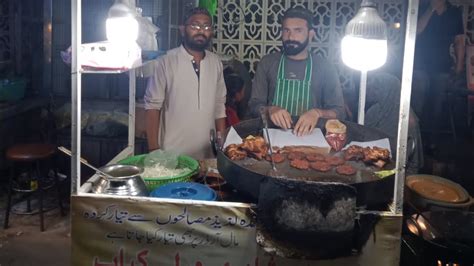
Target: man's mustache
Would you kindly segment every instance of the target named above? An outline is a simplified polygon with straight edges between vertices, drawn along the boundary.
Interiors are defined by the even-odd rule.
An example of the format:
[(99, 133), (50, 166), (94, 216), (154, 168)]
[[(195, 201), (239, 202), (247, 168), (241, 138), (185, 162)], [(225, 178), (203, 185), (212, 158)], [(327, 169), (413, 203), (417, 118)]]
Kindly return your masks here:
[(202, 34), (197, 34), (199, 35), (195, 35), (193, 38), (201, 37), (205, 39), (207, 39), (207, 37), (206, 36)]
[(303, 44), (297, 41), (293, 41), (289, 40), (288, 41), (284, 41), (283, 44), (286, 45), (295, 45), (297, 46)]

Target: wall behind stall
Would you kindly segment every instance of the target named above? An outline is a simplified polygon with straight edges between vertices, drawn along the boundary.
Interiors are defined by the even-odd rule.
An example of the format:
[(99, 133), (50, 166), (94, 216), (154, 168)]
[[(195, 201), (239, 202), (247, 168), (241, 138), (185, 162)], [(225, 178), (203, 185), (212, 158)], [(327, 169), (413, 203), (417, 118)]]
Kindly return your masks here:
[[(361, 1), (357, 0), (328, 0), (324, 1), (316, 0), (282, 0), (278, 1), (264, 0), (253, 1), (245, 0), (218, 0), (218, 7), (216, 21), (217, 29), (214, 41), (214, 50), (219, 53), (231, 54), (244, 63), (253, 74), (260, 58), (264, 55), (278, 50), (280, 45), (280, 28), (278, 22), (278, 18), (287, 7), (295, 5), (305, 6), (315, 13), (314, 22), (316, 26), (317, 38), (312, 44), (313, 52), (328, 58), (336, 64), (340, 73), (345, 90), (354, 89), (353, 72), (343, 65), (340, 59), (339, 43), (343, 35), (344, 26), (353, 17), (359, 6)], [(154, 23), (160, 26), (158, 40), (160, 49), (165, 50), (176, 47), (180, 42), (178, 27), (184, 11), (196, 3), (196, 0), (137, 0), (137, 5), (143, 9), (143, 15), (152, 17)], [(70, 97), (70, 69), (61, 62), (59, 52), (70, 46), (70, 1), (53, 0), (53, 87), (56, 95)], [(394, 72), (399, 71), (404, 35), (405, 11), (408, 0), (378, 0), (379, 12), (389, 27), (389, 58), (386, 68)], [(105, 15), (113, 0), (83, 0), (83, 42), (89, 42), (105, 40)], [(117, 77), (108, 75), (104, 77), (97, 76), (84, 81), (89, 89), (84, 89), (84, 98), (117, 99), (124, 99), (128, 97), (126, 79), (117, 82)], [(474, 43), (474, 0), (450, 0), (454, 5), (462, 6), (464, 11), (464, 18), (469, 43)], [(137, 99), (142, 97), (144, 89), (144, 82), (139, 82), (137, 89)], [(108, 82), (107, 79), (116, 79)]]
[[(313, 53), (326, 57), (337, 66), (345, 92), (350, 93), (358, 84), (358, 74), (343, 65), (340, 55), (340, 42), (344, 34), (345, 25), (356, 13), (360, 5), (361, 0), (340, 0), (336, 1), (306, 0), (283, 0), (279, 1), (265, 0), (256, 1), (240, 0), (218, 0), (217, 33), (214, 46), (217, 52), (233, 55), (247, 66), (253, 74), (259, 61), (266, 54), (279, 50), (281, 31), (278, 19), (286, 8), (293, 6), (303, 6), (313, 11), (316, 31), (316, 39), (311, 44)], [(384, 67), (385, 70), (396, 74), (400, 74), (405, 32), (405, 16), (408, 0), (377, 0), (379, 13), (388, 26), (389, 51), (387, 63)], [(470, 43), (474, 42), (474, 0), (455, 0), (451, 2), (455, 5), (463, 7), (466, 30)]]
[[(14, 76), (24, 78), (28, 81), (26, 93), (29, 97), (39, 95), (43, 96), (48, 95), (49, 89), (48, 79), (47, 81), (43, 75), (45, 66), (48, 62), (47, 55), (43, 49), (43, 43), (46, 37), (43, 31), (48, 11), (48, 0), (4, 0), (0, 2), (0, 78), (10, 78)], [(50, 78), (47, 75), (46, 79)]]

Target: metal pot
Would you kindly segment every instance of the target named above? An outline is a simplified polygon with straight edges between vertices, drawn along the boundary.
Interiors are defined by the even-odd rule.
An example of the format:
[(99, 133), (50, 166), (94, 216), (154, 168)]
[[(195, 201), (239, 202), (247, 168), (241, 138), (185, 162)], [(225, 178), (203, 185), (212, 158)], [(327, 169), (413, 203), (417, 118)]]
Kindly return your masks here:
[[(455, 209), (460, 210), (468, 210), (474, 202), (467, 191), (463, 187), (456, 183), (447, 179), (438, 176), (430, 175), (423, 175), (419, 174), (406, 177), (406, 201), (413, 206), (419, 211), (442, 210), (451, 210)], [(416, 190), (416, 186), (427, 186), (422, 182), (429, 182), (437, 184), (439, 186), (444, 188), (452, 193), (457, 193), (456, 198), (451, 200), (437, 198), (437, 195), (430, 196), (423, 194)]]
[(129, 165), (113, 164), (115, 165), (110, 165), (100, 168), (100, 170), (112, 176), (112, 178), (101, 175), (101, 177), (97, 183), (93, 185), (92, 189), (93, 193), (104, 194), (118, 195), (125, 196), (148, 196), (149, 194), (146, 185), (141, 176), (143, 172), (143, 169), (137, 166)]

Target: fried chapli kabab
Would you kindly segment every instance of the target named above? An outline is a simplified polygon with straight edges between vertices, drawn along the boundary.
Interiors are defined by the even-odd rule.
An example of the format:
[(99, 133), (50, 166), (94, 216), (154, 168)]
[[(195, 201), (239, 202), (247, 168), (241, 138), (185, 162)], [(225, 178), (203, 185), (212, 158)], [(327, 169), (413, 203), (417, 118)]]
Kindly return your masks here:
[(345, 163), (345, 160), (342, 158), (335, 156), (330, 156), (325, 159), (326, 162), (333, 166), (336, 166), (341, 165)]
[[(274, 153), (272, 156), (274, 162), (276, 163), (280, 163), (284, 161), (285, 161), (285, 155), (277, 153)], [(271, 161), (271, 159), (270, 155), (268, 155), (264, 158), (268, 161)]]
[(336, 171), (338, 174), (345, 175), (352, 175), (356, 173), (357, 171), (354, 167), (348, 164), (344, 164), (337, 167), (336, 166)]
[(308, 170), (309, 168), (309, 162), (307, 160), (301, 159), (295, 159), (291, 161), (290, 162), (290, 166), (301, 170)]
[(246, 158), (247, 154), (247, 152), (246, 151), (241, 149), (239, 145), (235, 144), (231, 144), (225, 148), (225, 154), (232, 160), (242, 160)]
[(306, 159), (311, 162), (321, 161), (325, 161), (326, 158), (327, 157), (321, 154), (315, 153), (311, 154), (308, 154), (306, 155)]
[(296, 159), (300, 160), (304, 159), (306, 155), (304, 154), (306, 153), (296, 151), (294, 152), (292, 152), (288, 153), (288, 159), (291, 160), (296, 160)]
[(315, 170), (322, 172), (326, 172), (332, 169), (332, 166), (328, 163), (324, 161), (315, 161), (317, 162), (312, 162), (310, 163), (310, 167)]

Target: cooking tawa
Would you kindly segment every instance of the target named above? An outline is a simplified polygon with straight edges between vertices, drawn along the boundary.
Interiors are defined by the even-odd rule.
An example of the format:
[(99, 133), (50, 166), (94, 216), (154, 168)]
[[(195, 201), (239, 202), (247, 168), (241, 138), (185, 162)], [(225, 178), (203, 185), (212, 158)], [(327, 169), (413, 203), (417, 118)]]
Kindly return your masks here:
[[(385, 208), (388, 203), (393, 200), (393, 192), (394, 174), (384, 178), (378, 177), (375, 172), (394, 168), (394, 159), (382, 169), (372, 166), (368, 166), (361, 162), (347, 161), (346, 163), (358, 169), (354, 175), (347, 175), (339, 174), (333, 169), (327, 172), (318, 172), (315, 170), (299, 170), (289, 165), (289, 159), (283, 162), (278, 164), (278, 170), (283, 171), (288, 179), (326, 183), (341, 183), (353, 186), (357, 191), (357, 206), (366, 206), (374, 209)], [(249, 198), (254, 202), (258, 201), (260, 184), (268, 179), (273, 179), (266, 174), (271, 168), (271, 164), (265, 160), (259, 161), (252, 158), (248, 158), (238, 161), (233, 161), (225, 155), (222, 150), (217, 150), (217, 166), (222, 176), (235, 188), (242, 194)], [(378, 130), (362, 126), (352, 122), (342, 121), (347, 127), (347, 141), (370, 141), (388, 137)], [(233, 127), (240, 136), (244, 137), (250, 135), (262, 135), (262, 129), (263, 125), (260, 119), (245, 120)], [(325, 119), (320, 119), (317, 126), (324, 131), (324, 127)], [(392, 153), (395, 151), (394, 140), (390, 141)], [(342, 152), (337, 152), (330, 155), (342, 157)], [(392, 154), (392, 158), (396, 158), (396, 154)]]

